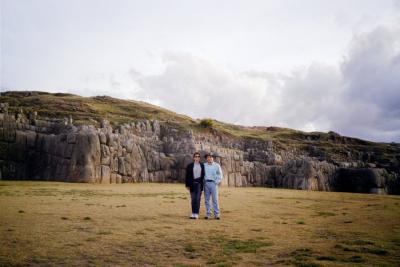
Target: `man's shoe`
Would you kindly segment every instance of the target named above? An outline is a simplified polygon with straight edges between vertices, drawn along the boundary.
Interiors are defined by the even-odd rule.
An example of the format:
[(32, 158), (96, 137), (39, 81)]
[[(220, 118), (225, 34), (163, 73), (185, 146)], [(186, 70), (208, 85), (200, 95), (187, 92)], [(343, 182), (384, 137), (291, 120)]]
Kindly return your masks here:
[(209, 216), (205, 216), (204, 219), (208, 220), (210, 217)]
[(215, 216), (216, 221), (217, 220), (220, 220), (220, 217), (219, 216)]
[(196, 219), (195, 214), (192, 214), (190, 217), (190, 219)]

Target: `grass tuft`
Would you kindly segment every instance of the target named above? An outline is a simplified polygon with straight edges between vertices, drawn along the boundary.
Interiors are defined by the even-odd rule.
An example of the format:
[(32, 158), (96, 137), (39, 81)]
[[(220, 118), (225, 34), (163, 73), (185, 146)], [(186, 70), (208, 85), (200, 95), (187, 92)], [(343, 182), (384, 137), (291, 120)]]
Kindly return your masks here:
[(351, 240), (343, 242), (344, 244), (351, 245), (372, 245), (375, 243), (369, 240), (355, 239), (357, 240)]
[(381, 248), (374, 248), (362, 247), (360, 250), (360, 252), (364, 253), (368, 253), (378, 255), (384, 256), (389, 254), (390, 253), (386, 250)]
[(195, 249), (192, 244), (186, 244), (184, 248), (185, 251), (188, 252), (195, 252)]
[(400, 238), (396, 239), (392, 239), (391, 241), (394, 245), (399, 246), (400, 246)]
[(316, 267), (320, 266), (319, 264), (312, 262), (311, 258), (313, 253), (312, 249), (308, 248), (300, 248), (293, 251), (289, 254), (293, 259), (291, 259), (287, 262), (290, 264), (292, 264), (299, 267)]
[(320, 216), (324, 217), (335, 216), (336, 214), (332, 212), (317, 212), (317, 215), (315, 216)]
[(222, 238), (222, 242), (219, 243), (222, 245), (223, 251), (225, 254), (244, 253), (256, 253), (257, 249), (262, 248), (260, 247), (272, 246), (272, 242), (266, 242), (255, 240), (249, 239), (251, 240), (244, 240), (234, 239), (230, 240), (225, 238)]
[(312, 250), (308, 248), (300, 248), (291, 252), (290, 255), (296, 258), (297, 259), (302, 259), (313, 256), (312, 255)]
[(332, 256), (320, 256), (316, 257), (317, 260), (324, 261), (335, 261), (337, 260), (336, 257)]
[(112, 234), (112, 232), (110, 231), (101, 230), (103, 231), (99, 231), (98, 234), (99, 235), (108, 235)]
[(295, 262), (295, 264), (294, 262), (295, 266), (300, 267), (319, 267), (320, 265), (316, 263), (310, 262)]
[(366, 261), (365, 260), (362, 256), (357, 255), (353, 255), (355, 256), (352, 256), (344, 260), (346, 262), (358, 263), (362, 263)]

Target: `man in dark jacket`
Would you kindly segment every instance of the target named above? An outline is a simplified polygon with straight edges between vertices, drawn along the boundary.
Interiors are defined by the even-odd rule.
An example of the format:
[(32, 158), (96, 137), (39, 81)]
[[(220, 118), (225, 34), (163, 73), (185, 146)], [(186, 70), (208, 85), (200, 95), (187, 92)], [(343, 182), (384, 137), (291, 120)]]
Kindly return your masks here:
[(198, 219), (199, 215), (201, 195), (204, 187), (204, 177), (205, 175), (204, 164), (200, 162), (200, 154), (196, 152), (193, 156), (193, 162), (189, 164), (186, 169), (186, 173), (185, 184), (187, 189), (190, 190), (191, 198), (192, 214), (189, 219)]

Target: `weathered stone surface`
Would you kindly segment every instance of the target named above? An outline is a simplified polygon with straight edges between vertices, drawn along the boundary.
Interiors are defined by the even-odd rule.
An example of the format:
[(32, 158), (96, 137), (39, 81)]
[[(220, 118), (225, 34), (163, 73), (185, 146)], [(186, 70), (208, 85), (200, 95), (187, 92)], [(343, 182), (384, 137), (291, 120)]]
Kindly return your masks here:
[(70, 144), (75, 144), (76, 142), (76, 134), (74, 133), (69, 133), (67, 136), (67, 143)]
[(118, 157), (118, 173), (122, 175), (126, 175), (126, 173), (125, 162), (124, 157)]
[(101, 144), (106, 144), (107, 140), (107, 138), (105, 134), (106, 133), (101, 132), (99, 134), (99, 139)]
[(110, 183), (116, 183), (116, 174), (115, 173), (111, 173), (110, 176)]
[(101, 146), (101, 164), (106, 165), (110, 165), (111, 159), (110, 148), (107, 146), (103, 144)]
[(313, 161), (305, 159), (299, 159), (287, 162), (281, 169), (281, 173), (282, 179), (275, 180), (277, 187), (281, 187), (290, 188), (310, 190), (330, 191), (330, 186), (335, 176), (336, 170), (335, 166), (326, 162)]
[(109, 166), (101, 165), (101, 183), (103, 183), (107, 184), (111, 183), (111, 173), (110, 168)]
[(100, 142), (98, 137), (96, 133), (90, 132), (86, 132), (80, 131), (76, 136), (76, 145), (71, 157), (70, 175), (71, 181), (82, 182), (96, 182), (100, 177), (98, 169), (100, 165)]
[(381, 193), (385, 190), (386, 182), (385, 178), (387, 174), (386, 170), (377, 168), (367, 169), (369, 168), (361, 168), (357, 169), (351, 168), (347, 169), (343, 168), (340, 168), (334, 180), (333, 185), (333, 189), (336, 191), (352, 192), (369, 193), (377, 192)]
[(116, 176), (116, 183), (120, 184), (121, 182), (122, 184), (122, 176), (118, 174)]

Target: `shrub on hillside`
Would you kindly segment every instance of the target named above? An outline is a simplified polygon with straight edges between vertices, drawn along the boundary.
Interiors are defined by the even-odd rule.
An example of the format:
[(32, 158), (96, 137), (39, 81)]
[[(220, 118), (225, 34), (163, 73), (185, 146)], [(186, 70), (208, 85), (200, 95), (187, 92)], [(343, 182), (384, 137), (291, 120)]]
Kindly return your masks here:
[(212, 128), (214, 124), (213, 120), (211, 119), (202, 119), (200, 122), (200, 126), (202, 126), (204, 128)]

